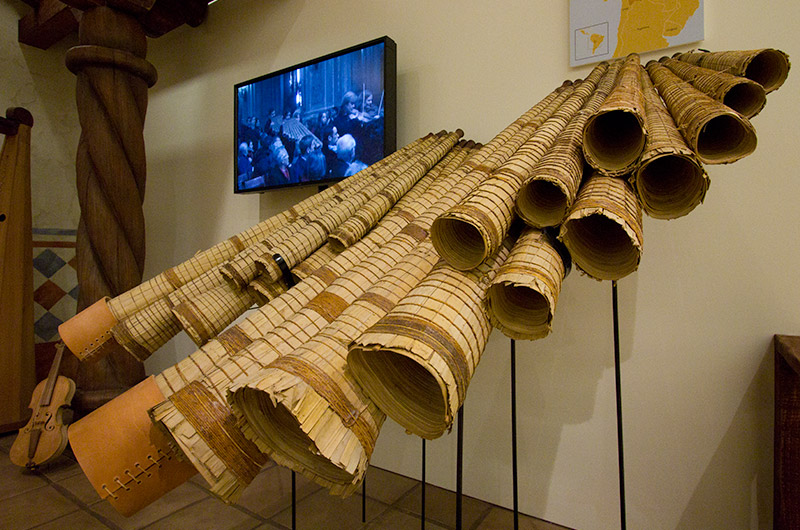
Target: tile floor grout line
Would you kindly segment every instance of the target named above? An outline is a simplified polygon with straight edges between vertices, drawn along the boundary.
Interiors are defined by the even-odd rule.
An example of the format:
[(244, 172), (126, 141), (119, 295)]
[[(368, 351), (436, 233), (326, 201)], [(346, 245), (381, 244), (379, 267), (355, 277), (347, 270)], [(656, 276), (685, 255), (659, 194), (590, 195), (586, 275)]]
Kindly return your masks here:
[[(68, 490), (42, 473), (36, 472), (60, 494), (75, 505), (76, 505), (77, 509), (86, 513), (112, 530), (122, 530), (119, 526), (100, 514), (93, 511), (88, 504), (85, 503)], [(64, 516), (70, 514), (65, 514), (59, 517), (59, 518)], [(54, 522), (57, 518), (48, 522)]]
[(494, 507), (492, 504), (488, 504), (485, 511), (482, 516), (478, 517), (469, 530), (478, 530), (483, 521), (486, 519)]

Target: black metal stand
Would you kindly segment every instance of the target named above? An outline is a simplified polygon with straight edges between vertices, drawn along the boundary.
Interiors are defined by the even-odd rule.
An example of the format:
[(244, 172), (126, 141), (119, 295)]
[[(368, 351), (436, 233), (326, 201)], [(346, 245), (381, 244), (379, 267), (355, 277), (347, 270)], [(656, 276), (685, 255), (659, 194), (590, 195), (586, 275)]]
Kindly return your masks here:
[(421, 488), (421, 529), (424, 530), (425, 529), (426, 507), (426, 441), (423, 437), (422, 442), (422, 465)]
[(513, 512), (514, 530), (519, 530), (518, 484), (517, 438), (516, 393), (516, 356), (515, 339), (510, 339), (510, 362), (511, 372), (510, 376), (511, 382), (511, 413), (512, 443), (512, 481), (513, 503)]
[(362, 523), (366, 523), (366, 475), (362, 482)]
[(456, 504), (456, 530), (462, 530), (462, 504), (463, 490), (462, 486), (463, 480), (463, 417), (464, 406), (463, 403), (458, 413), (457, 425), (457, 449)]
[(291, 526), (292, 530), (296, 530), (296, 475), (294, 471), (292, 471), (291, 476), (291, 491), (292, 499), (291, 522)]
[(619, 480), (620, 498), (620, 509), (621, 529), (626, 530), (625, 482), (624, 465), (624, 453), (623, 432), (622, 411), (621, 386), (620, 350), (617, 282), (612, 280), (613, 335), (614, 339), (614, 351), (616, 398), (617, 426), (618, 450)]

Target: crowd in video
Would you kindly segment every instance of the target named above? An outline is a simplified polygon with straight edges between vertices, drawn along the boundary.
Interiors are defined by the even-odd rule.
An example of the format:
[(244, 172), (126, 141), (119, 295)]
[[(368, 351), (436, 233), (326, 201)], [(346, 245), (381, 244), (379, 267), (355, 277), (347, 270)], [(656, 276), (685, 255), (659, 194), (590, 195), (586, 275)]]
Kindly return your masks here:
[(237, 181), (239, 190), (270, 188), (346, 177), (356, 173), (383, 157), (383, 117), (382, 100), (376, 104), (374, 96), (369, 90), (358, 92), (348, 91), (343, 96), (340, 105), (303, 114), (299, 108), (281, 112), (269, 108), (264, 116), (240, 116), (238, 135)]

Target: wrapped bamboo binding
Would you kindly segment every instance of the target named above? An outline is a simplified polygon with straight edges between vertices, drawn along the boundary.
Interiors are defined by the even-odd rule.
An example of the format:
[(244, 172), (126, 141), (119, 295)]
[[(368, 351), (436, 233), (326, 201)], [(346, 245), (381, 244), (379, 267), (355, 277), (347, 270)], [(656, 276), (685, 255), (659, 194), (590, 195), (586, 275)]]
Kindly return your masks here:
[(657, 61), (650, 61), (646, 67), (647, 71), (689, 146), (703, 163), (712, 164), (732, 163), (752, 153), (756, 149), (757, 139), (754, 128), (746, 118), (682, 80)]
[(659, 61), (679, 77), (696, 88), (746, 117), (751, 118), (760, 112), (766, 103), (766, 94), (764, 88), (759, 84), (747, 78), (701, 67), (663, 56)]
[(509, 338), (520, 340), (535, 340), (546, 336), (551, 332), (553, 318), (563, 279), (570, 271), (571, 259), (563, 244), (556, 240), (555, 235), (548, 229), (544, 231), (528, 226), (518, 238), (504, 264), (500, 267), (487, 292), (487, 305), (492, 325)]
[(748, 78), (762, 85), (767, 93), (777, 90), (787, 78), (790, 67), (790, 62), (787, 54), (779, 50), (767, 48), (765, 49), (716, 52), (696, 52), (679, 53), (673, 56), (681, 61), (714, 70), (726, 72), (731, 74)]
[(640, 199), (643, 209), (649, 216), (659, 219), (674, 219), (687, 214), (703, 201), (709, 185), (709, 178), (693, 151), (687, 146), (685, 141), (646, 72), (642, 70), (642, 82), (645, 99), (645, 118), (648, 130), (647, 143), (639, 165), (631, 177), (631, 181)]
[(452, 266), (460, 270), (468, 270), (475, 267), (498, 248), (507, 233), (514, 215), (514, 202), (521, 185), (528, 177), (533, 167), (549, 148), (561, 131), (583, 105), (607, 70), (607, 63), (601, 63), (587, 77), (571, 91), (564, 90), (541, 117), (531, 135), (521, 143), (511, 146), (513, 154), (487, 178), (485, 182), (458, 205), (442, 215), (433, 223), (431, 236), (439, 254)]
[(495, 254), (470, 271), (458, 271), (443, 261), (381, 320), (363, 333), (349, 348), (347, 367), (366, 394), (390, 417), (411, 433), (427, 439), (437, 438), (447, 431), (466, 396), (467, 389), (487, 342), (491, 326), (484, 302), (486, 290), (509, 253), (510, 241), (506, 240)]
[(638, 267), (641, 257), (643, 239), (642, 228), (642, 211), (637, 197), (629, 183), (624, 180), (595, 173), (586, 180), (581, 189), (570, 213), (561, 226), (559, 238), (568, 249), (575, 264), (588, 275), (599, 280), (617, 280), (635, 271)]
[(594, 168), (605, 175), (618, 176), (628, 173), (634, 168), (644, 148), (647, 134), (644, 119), (644, 101), (640, 78), (641, 63), (638, 54), (630, 54), (626, 58), (617, 79), (617, 83), (610, 95), (586, 124), (583, 135), (583, 151), (586, 161)]
[(587, 121), (599, 108), (611, 92), (616, 82), (618, 72), (622, 65), (622, 61), (614, 61), (583, 108), (578, 112), (560, 134), (553, 145), (534, 167), (529, 178), (522, 185), (515, 201), (515, 208), (521, 219), (528, 225), (540, 228), (559, 225), (567, 214), (577, 195), (584, 169), (583, 144), (583, 132)]

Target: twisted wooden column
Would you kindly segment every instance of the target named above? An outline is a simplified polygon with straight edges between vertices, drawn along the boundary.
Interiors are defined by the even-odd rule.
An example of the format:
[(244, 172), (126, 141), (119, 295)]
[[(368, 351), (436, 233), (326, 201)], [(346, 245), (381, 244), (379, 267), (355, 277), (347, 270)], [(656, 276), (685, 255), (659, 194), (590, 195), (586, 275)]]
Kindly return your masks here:
[[(79, 45), (67, 51), (66, 66), (77, 75), (77, 107), (82, 130), (77, 153), (77, 184), (81, 213), (77, 239), (77, 272), (80, 289), (78, 309), (83, 309), (102, 297), (120, 294), (141, 283), (145, 256), (145, 226), (142, 205), (145, 189), (146, 163), (143, 133), (148, 88), (156, 82), (156, 69), (146, 59), (147, 41), (143, 26), (134, 16), (107, 6), (98, 6), (84, 11), (79, 28)], [(143, 365), (121, 352), (104, 362), (80, 366), (77, 385), (83, 390), (124, 389), (144, 378)]]

